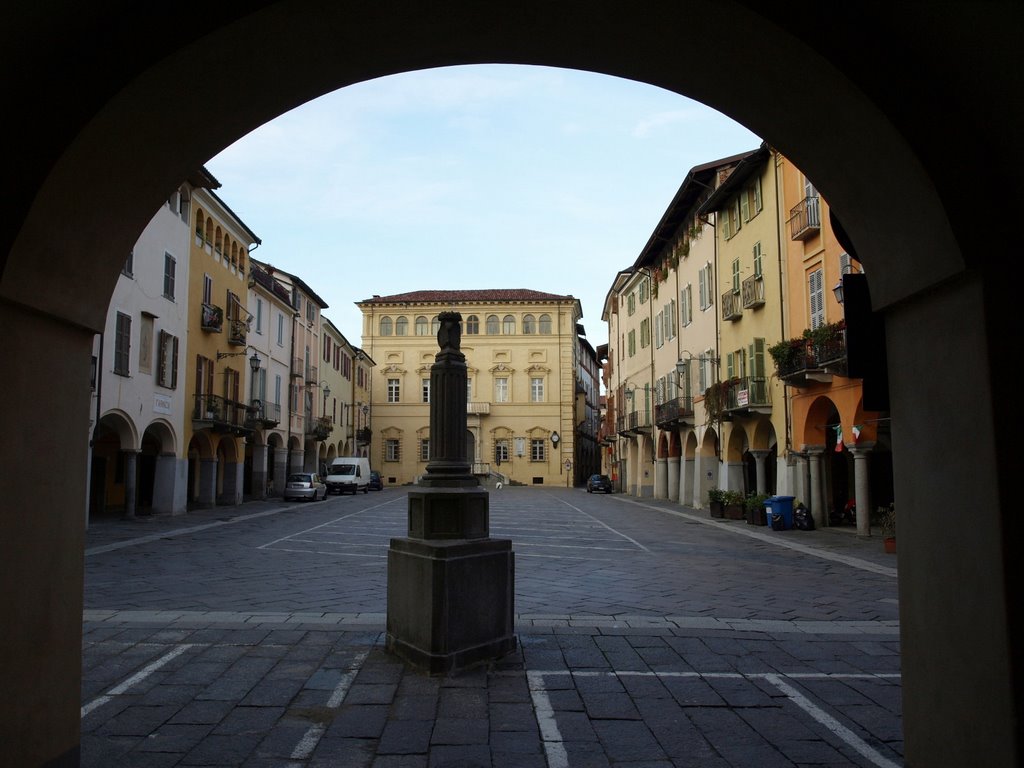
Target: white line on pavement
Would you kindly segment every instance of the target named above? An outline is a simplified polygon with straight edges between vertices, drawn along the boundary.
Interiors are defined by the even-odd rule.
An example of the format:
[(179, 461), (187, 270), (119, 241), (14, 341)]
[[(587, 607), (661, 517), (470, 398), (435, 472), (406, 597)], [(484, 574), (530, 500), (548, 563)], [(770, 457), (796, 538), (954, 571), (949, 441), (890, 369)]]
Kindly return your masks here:
[[(349, 670), (344, 673), (328, 699), (326, 707), (330, 709), (336, 709), (340, 706), (367, 656), (369, 652), (362, 652), (355, 657)], [(290, 756), (291, 760), (307, 760), (312, 754), (326, 730), (326, 724), (314, 724), (308, 729), (294, 749)]]
[(599, 525), (602, 526), (613, 533), (631, 542), (638, 548), (646, 552), (650, 552), (649, 549), (634, 539), (625, 534), (618, 531), (600, 520), (563, 499), (558, 499), (564, 504), (589, 518)]
[(402, 497), (361, 509), (326, 522), (316, 526), (292, 533), (257, 547), (257, 549), (264, 549), (272, 546), (280, 542), (327, 527), (339, 522), (391, 504), (404, 498)]
[(566, 749), (544, 683), (545, 672), (539, 672), (527, 671), (527, 678), (536, 717), (542, 740), (547, 758), (548, 768), (568, 768), (568, 759)]
[(145, 678), (197, 644), (183, 644), (178, 646), (173, 650), (150, 664), (118, 685), (112, 688), (105, 694), (84, 705), (81, 709), (81, 717), (84, 717), (95, 709), (111, 700), (115, 696), (120, 695)]

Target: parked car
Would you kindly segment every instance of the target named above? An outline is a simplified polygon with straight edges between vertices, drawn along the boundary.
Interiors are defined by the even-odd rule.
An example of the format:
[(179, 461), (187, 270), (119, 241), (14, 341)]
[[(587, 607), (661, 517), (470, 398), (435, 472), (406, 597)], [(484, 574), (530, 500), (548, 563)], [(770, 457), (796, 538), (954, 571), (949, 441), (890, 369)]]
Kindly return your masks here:
[(310, 500), (326, 499), (327, 494), (327, 487), (316, 472), (291, 473), (287, 478), (283, 494), (283, 500), (299, 499)]
[(587, 492), (590, 493), (597, 491), (607, 493), (613, 493), (612, 481), (608, 475), (595, 474), (590, 476), (587, 482)]
[(379, 491), (383, 490), (383, 481), (380, 472), (371, 469), (368, 486), (369, 490)]

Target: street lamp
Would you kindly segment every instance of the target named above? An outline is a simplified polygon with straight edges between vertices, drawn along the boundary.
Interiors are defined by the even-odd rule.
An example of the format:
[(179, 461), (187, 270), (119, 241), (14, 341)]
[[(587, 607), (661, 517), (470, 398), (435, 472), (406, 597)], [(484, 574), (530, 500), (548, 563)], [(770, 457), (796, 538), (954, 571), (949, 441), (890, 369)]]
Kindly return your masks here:
[(318, 385), (322, 388), (323, 396), (323, 402), (322, 415), (326, 416), (326, 403), (331, 391), (329, 385), (326, 381), (320, 381)]
[(848, 264), (843, 264), (841, 267), (841, 272), (839, 280), (832, 290), (837, 302), (842, 306), (844, 303), (844, 297), (843, 276), (853, 273), (852, 265)]

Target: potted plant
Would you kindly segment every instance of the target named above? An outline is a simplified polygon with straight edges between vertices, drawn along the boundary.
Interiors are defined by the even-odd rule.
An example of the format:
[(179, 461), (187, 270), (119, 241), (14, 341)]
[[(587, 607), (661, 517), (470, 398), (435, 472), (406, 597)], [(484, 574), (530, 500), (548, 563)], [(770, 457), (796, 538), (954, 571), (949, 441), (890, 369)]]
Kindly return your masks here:
[(764, 493), (753, 493), (748, 496), (745, 503), (747, 523), (753, 525), (759, 525), (763, 526), (767, 524), (767, 516), (765, 506), (766, 501), (771, 495)]
[(725, 506), (724, 515), (726, 519), (745, 520), (746, 512), (745, 504), (746, 500), (744, 494), (739, 491), (731, 490), (725, 492)]
[(724, 517), (725, 498), (726, 492), (716, 487), (708, 490), (708, 495), (711, 517), (716, 518), (720, 518)]
[(896, 552), (896, 516), (894, 502), (885, 507), (878, 507), (877, 514), (883, 538), (883, 544), (886, 553), (892, 554)]

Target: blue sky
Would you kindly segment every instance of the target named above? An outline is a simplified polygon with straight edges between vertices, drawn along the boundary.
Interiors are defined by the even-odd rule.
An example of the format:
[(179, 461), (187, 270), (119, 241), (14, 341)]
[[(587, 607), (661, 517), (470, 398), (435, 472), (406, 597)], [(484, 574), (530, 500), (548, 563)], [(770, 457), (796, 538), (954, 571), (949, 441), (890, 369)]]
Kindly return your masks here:
[(223, 185), (217, 193), (262, 241), (254, 256), (301, 277), (330, 305), (324, 314), (355, 344), (361, 344), (361, 315), (354, 302), (374, 296), (424, 289), (526, 288), (576, 296), (581, 299), (588, 341), (595, 347), (607, 341), (607, 328), (601, 321), (604, 299), (618, 271), (633, 264), (687, 172), (696, 165), (758, 147), (760, 139), (735, 121), (695, 101), (646, 84), (579, 71), (518, 65), (473, 65), (406, 73), (349, 86), (310, 102), (253, 131), (210, 160), (206, 166)]

